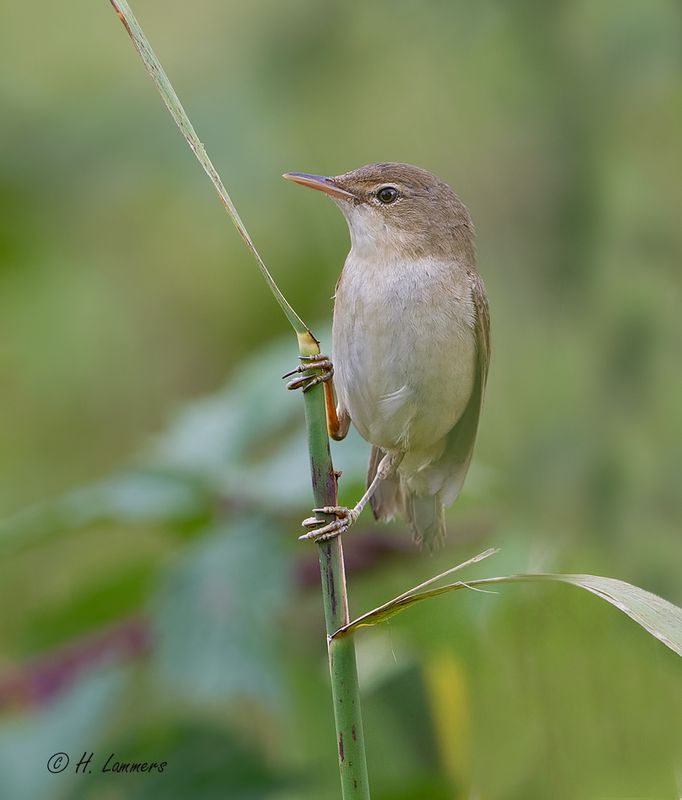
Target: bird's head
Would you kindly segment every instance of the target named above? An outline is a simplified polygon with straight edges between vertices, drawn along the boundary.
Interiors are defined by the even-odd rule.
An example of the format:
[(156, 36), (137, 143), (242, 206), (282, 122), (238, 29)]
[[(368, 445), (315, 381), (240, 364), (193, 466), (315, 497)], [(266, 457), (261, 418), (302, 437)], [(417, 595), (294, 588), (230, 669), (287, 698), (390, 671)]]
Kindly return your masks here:
[(473, 262), (473, 225), (467, 208), (448, 185), (426, 170), (407, 164), (391, 162), (367, 165), (341, 175), (330, 177), (295, 172), (284, 174), (285, 178), (305, 186), (319, 190), (330, 196), (342, 211), (348, 223), (353, 250), (361, 256), (389, 258), (396, 256), (416, 258), (426, 257), (449, 258), (455, 257)]

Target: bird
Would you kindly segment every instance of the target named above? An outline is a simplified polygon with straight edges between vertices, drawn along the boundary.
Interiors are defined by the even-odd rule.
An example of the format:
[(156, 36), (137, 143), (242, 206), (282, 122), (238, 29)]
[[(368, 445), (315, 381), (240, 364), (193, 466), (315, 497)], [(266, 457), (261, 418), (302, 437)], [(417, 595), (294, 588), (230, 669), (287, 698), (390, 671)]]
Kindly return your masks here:
[(375, 163), (332, 177), (296, 172), (286, 173), (283, 178), (327, 194), (341, 210), (348, 224), (351, 246), (335, 288), (331, 358), (324, 355), (309, 358), (283, 377), (292, 378), (287, 388), (308, 390), (324, 382), (329, 434), (336, 440), (344, 439), (351, 423), (371, 446), (366, 492), (354, 507), (332, 506), (313, 510), (333, 515), (332, 523), (314, 516), (302, 521), (308, 532), (299, 538), (323, 541), (347, 531), (369, 501), (376, 520), (387, 521), (400, 516), (410, 525), (416, 542), (432, 550), (443, 544), (446, 532), (444, 509), (458, 498), (469, 469), (478, 428), (490, 360), (490, 312), (484, 283), (475, 266), (474, 227), (469, 211), (449, 185), (425, 169), (399, 162)]

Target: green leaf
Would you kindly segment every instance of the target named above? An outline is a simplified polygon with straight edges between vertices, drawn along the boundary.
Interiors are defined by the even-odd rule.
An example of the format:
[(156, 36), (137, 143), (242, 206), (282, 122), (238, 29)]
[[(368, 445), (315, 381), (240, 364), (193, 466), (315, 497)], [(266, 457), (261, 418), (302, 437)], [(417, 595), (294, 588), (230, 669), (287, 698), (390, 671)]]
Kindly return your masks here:
[(487, 551), (473, 559), (437, 576), (363, 615), (337, 630), (331, 638), (338, 637), (358, 628), (375, 625), (388, 619), (408, 607), (423, 600), (463, 589), (480, 590), (494, 584), (547, 581), (571, 584), (587, 591), (605, 600), (623, 612), (676, 653), (682, 657), (682, 608), (646, 590), (616, 579), (585, 574), (520, 574), (472, 580), (468, 582), (460, 581), (426, 591), (421, 591), (425, 585), (436, 582), (452, 572), (491, 555), (493, 551)]
[(105, 479), (68, 492), (56, 499), (34, 504), (0, 523), (0, 548), (4, 550), (33, 543), (56, 532), (76, 530), (102, 522), (114, 522), (122, 525), (135, 524), (183, 522), (207, 514), (210, 507), (211, 497), (198, 479), (192, 475), (157, 467), (141, 467), (124, 471)]
[(291, 306), (275, 282), (255, 246), (219, 175), (200, 140), (165, 72), (126, 1), (127, 0), (111, 0), (112, 4), (170, 114), (201, 166), (212, 183), (222, 203), (246, 245), (253, 255), (268, 286), (294, 330), (300, 335), (307, 333), (307, 327)]
[(241, 701), (249, 697), (274, 707), (281, 706), (283, 696), (281, 666), (278, 654), (283, 606), (291, 592), (291, 565), (288, 553), (276, 531), (263, 520), (254, 519), (217, 527), (194, 543), (187, 556), (165, 580), (151, 604), (151, 617), (156, 643), (153, 662), (158, 675), (168, 684), (188, 698), (200, 701)]
[[(184, 404), (171, 420), (166, 430), (155, 437), (129, 468), (46, 501), (37, 503), (0, 522), (0, 552), (5, 553), (40, 541), (56, 533), (81, 529), (104, 521), (122, 525), (151, 523), (171, 525), (213, 516), (220, 505), (218, 499), (238, 501), (234, 505), (247, 508), (255, 506), (279, 517), (283, 510), (294, 512), (308, 501), (310, 489), (309, 460), (299, 396), (286, 390), (279, 376), (296, 363), (296, 349), (288, 337), (261, 348), (235, 369), (226, 385), (218, 391)], [(346, 482), (362, 484), (366, 473), (367, 444), (353, 431), (344, 441), (335, 444)], [(325, 342), (331, 339), (331, 330), (323, 328)]]
[(583, 588), (608, 602), (629, 616), (652, 635), (682, 657), (682, 609), (661, 597), (641, 588), (617, 579), (583, 574), (537, 576), (541, 580), (552, 580), (570, 584)]

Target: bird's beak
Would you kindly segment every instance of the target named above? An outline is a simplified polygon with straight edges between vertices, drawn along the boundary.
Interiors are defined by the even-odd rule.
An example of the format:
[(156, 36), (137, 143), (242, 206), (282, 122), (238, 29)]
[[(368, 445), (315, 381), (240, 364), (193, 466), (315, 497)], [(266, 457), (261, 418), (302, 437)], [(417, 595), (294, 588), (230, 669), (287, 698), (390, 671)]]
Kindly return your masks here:
[(355, 195), (338, 185), (333, 178), (304, 173), (293, 172), (291, 173), (285, 173), (283, 177), (298, 184), (321, 191), (331, 196), (348, 201), (352, 201), (356, 200)]

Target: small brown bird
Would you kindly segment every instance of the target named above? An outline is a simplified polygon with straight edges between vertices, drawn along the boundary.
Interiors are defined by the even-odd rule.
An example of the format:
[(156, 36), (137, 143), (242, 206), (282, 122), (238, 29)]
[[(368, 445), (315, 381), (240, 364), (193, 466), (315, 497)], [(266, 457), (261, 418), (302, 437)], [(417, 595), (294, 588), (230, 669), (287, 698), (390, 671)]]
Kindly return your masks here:
[[(328, 524), (315, 517), (303, 521), (310, 532), (300, 538), (327, 539), (348, 529), (369, 500), (377, 520), (390, 520), (399, 513), (409, 522), (417, 542), (432, 548), (442, 542), (445, 534), (444, 508), (459, 496), (472, 456), (489, 364), (489, 313), (484, 285), (475, 267), (474, 228), (467, 208), (448, 185), (424, 169), (401, 163), (370, 164), (334, 178), (291, 172), (283, 177), (326, 193), (338, 204), (350, 228), (351, 247), (336, 287), (333, 324), (333, 363), (324, 356), (304, 363), (285, 377), (306, 371), (306, 376), (290, 381), (289, 388), (308, 388), (325, 381), (329, 433), (336, 440), (344, 438), (352, 421), (362, 437), (372, 445), (366, 492), (354, 508), (336, 507), (313, 510), (336, 515), (336, 520)], [(338, 401), (335, 407), (332, 374)]]

